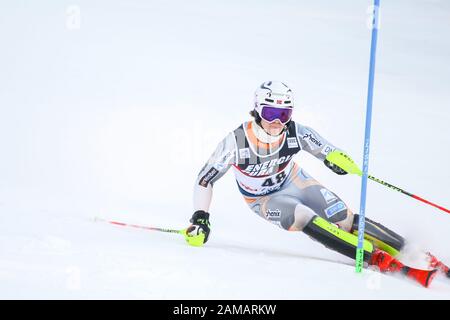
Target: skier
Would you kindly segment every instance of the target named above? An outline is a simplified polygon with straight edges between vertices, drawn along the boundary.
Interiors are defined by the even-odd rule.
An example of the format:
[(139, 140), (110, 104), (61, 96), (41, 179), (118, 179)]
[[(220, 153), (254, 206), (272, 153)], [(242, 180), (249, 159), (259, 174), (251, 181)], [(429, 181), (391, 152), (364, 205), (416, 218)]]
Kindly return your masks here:
[[(341, 198), (316, 180), (296, 163), (293, 160), (294, 155), (303, 150), (313, 155), (335, 173), (344, 176), (347, 172), (330, 161), (331, 155), (337, 152), (352, 161), (350, 157), (311, 128), (291, 120), (294, 103), (292, 90), (282, 82), (268, 81), (260, 85), (255, 92), (254, 109), (249, 113), (254, 119), (242, 124), (223, 139), (198, 175), (194, 189), (194, 214), (190, 220), (192, 224), (187, 228), (186, 235), (193, 238), (201, 236), (199, 246), (208, 241), (210, 231), (209, 208), (212, 197), (213, 184), (223, 176), (229, 168), (233, 168), (238, 188), (251, 210), (266, 220), (288, 231), (300, 231), (329, 248), (351, 258), (355, 258), (356, 252), (359, 215), (352, 212)], [(405, 246), (405, 238), (378, 223), (366, 218), (365, 226), (364, 261), (371, 265), (379, 267), (381, 271), (403, 271), (427, 287), (435, 272), (417, 272), (417, 269), (408, 268), (395, 259)]]

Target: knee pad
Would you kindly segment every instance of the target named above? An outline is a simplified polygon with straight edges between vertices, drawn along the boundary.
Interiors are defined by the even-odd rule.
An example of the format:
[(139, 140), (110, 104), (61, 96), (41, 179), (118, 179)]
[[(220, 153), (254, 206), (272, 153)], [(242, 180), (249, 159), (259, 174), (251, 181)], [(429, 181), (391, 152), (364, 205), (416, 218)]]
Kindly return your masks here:
[(293, 219), (291, 226), (290, 224), (289, 230), (303, 230), (308, 223), (315, 215), (313, 211), (309, 208), (300, 203), (296, 205), (294, 213), (294, 221)]
[[(377, 247), (393, 256), (396, 256), (404, 246), (405, 242), (404, 238), (380, 224), (371, 220), (366, 218), (365, 221), (365, 238), (373, 243)], [(358, 234), (359, 220), (359, 215), (355, 213), (352, 227), (351, 232), (356, 235)]]

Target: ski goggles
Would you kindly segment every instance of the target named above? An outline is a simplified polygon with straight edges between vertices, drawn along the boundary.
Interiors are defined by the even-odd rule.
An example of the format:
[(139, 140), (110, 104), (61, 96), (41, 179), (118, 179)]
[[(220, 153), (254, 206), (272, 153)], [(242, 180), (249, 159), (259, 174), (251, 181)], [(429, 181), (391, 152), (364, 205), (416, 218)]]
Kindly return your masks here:
[(268, 122), (271, 123), (276, 120), (279, 120), (282, 124), (286, 124), (291, 118), (292, 114), (292, 108), (280, 108), (274, 107), (267, 105), (261, 105), (261, 110), (260, 114), (261, 118), (262, 118)]

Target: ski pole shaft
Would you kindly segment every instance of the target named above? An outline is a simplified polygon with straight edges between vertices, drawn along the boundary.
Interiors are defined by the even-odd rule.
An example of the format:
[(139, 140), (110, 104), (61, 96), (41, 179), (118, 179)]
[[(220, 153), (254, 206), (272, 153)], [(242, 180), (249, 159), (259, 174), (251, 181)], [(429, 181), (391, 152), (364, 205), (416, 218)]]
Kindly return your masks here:
[(164, 228), (153, 227), (126, 223), (117, 221), (108, 220), (100, 218), (95, 218), (95, 221), (99, 221), (115, 225), (124, 227), (128, 227), (142, 229), (151, 231), (155, 231), (169, 233), (173, 233), (182, 234), (183, 230), (170, 229)]
[(192, 235), (187, 233), (187, 229), (180, 229), (182, 230), (163, 228), (147, 226), (132, 224), (116, 221), (103, 219), (104, 218), (95, 217), (94, 220), (96, 222), (102, 222), (118, 226), (125, 227), (141, 229), (150, 231), (154, 231), (168, 233), (174, 233), (178, 234), (183, 235), (188, 244), (192, 246), (199, 247), (203, 245), (205, 241), (205, 234), (201, 233), (197, 235)]
[[(359, 176), (363, 177), (363, 172), (351, 158), (341, 151), (336, 150), (329, 153), (326, 159), (332, 163), (336, 165), (347, 172), (351, 174), (355, 174)], [(374, 177), (368, 174), (367, 178), (383, 185), (391, 189), (402, 193), (415, 199), (439, 209), (447, 213), (450, 213), (450, 210), (425, 199), (421, 197), (406, 191), (398, 187)]]
[(388, 187), (393, 190), (400, 192), (415, 199), (432, 206), (437, 208), (447, 213), (450, 213), (450, 210), (446, 208), (436, 204), (416, 195), (406, 191), (398, 187), (379, 179), (369, 175), (368, 178), (387, 187)]

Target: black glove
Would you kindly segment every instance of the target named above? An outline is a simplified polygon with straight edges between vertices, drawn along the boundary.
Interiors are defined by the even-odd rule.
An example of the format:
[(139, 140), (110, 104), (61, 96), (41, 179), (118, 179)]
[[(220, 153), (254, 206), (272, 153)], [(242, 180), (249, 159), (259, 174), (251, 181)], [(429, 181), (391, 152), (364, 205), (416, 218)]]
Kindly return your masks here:
[(186, 233), (189, 235), (197, 235), (200, 233), (204, 233), (205, 235), (204, 243), (206, 243), (208, 239), (210, 232), (210, 230), (209, 213), (206, 212), (202, 210), (197, 210), (189, 221), (193, 224), (187, 228)]
[(347, 174), (347, 172), (338, 166), (325, 159), (324, 162), (325, 165), (329, 168), (335, 173), (339, 175), (343, 175)]

